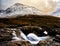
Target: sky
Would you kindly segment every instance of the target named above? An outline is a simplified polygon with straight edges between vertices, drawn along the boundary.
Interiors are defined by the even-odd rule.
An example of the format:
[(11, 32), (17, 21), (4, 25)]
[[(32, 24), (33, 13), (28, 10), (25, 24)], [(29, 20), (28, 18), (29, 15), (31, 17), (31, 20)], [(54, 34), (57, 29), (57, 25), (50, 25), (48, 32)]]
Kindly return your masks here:
[(20, 2), (20, 0), (0, 0), (1, 1), (1, 5), (2, 9), (5, 9), (11, 6), (15, 3)]
[(52, 11), (56, 10), (57, 6), (59, 9), (58, 4), (60, 4), (60, 1), (58, 0), (0, 0), (0, 9), (6, 9), (16, 3), (23, 3), (21, 4), (32, 6), (38, 9), (42, 12), (48, 14), (46, 13), (54, 12)]

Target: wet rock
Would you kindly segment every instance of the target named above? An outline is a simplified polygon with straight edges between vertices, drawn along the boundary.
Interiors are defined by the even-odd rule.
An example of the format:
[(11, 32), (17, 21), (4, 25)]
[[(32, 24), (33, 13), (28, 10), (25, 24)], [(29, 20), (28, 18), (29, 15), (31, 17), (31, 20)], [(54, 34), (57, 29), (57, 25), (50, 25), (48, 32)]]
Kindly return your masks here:
[(53, 40), (57, 42), (60, 42), (60, 35), (57, 34), (55, 38)]
[(0, 46), (32, 46), (28, 41), (24, 41), (20, 40), (22, 41), (12, 41), (14, 42), (8, 41), (0, 42)]
[(52, 36), (56, 36), (57, 34), (60, 35), (60, 28), (53, 28), (53, 30), (52, 28), (50, 32), (49, 30), (49, 34)]
[(7, 43), (10, 41), (2, 41), (1, 43), (0, 41), (0, 46), (7, 46)]
[(41, 41), (36, 45), (39, 46), (46, 46), (44, 45), (48, 42), (46, 41)]
[(53, 41), (52, 37), (51, 39), (48, 39), (44, 41), (40, 41), (36, 46), (60, 46), (60, 43), (58, 43), (54, 41)]
[(53, 30), (58, 34), (60, 35), (60, 28), (54, 28)]
[(27, 41), (17, 41), (13, 42), (9, 42), (8, 41), (7, 46), (33, 46)]
[(43, 32), (47, 31), (42, 28), (38, 26), (22, 26), (24, 27), (20, 28), (23, 32), (24, 33), (27, 35), (30, 33), (34, 33), (38, 36), (44, 36), (48, 35)]
[(55, 38), (60, 40), (60, 35), (57, 34)]
[[(59, 30), (57, 31), (57, 30), (54, 30), (52, 29), (52, 30), (49, 30), (48, 29), (47, 30), (43, 28), (37, 26), (23, 26), (23, 27), (18, 27), (18, 28), (3, 28), (3, 29), (0, 29), (0, 46), (60, 46), (60, 42), (59, 43), (57, 41), (60, 41), (60, 35), (59, 32), (58, 32)], [(51, 39), (47, 39), (48, 40), (40, 41), (37, 45), (32, 45), (31, 43), (25, 40), (24, 42), (22, 39), (21, 41), (14, 41), (14, 40), (12, 40), (13, 35), (12, 35), (12, 31), (15, 31), (18, 38), (20, 36), (20, 30), (17, 29), (21, 29), (26, 35), (30, 33), (35, 33), (37, 36), (44, 36), (45, 34), (44, 34), (44, 31), (45, 31), (45, 33), (47, 32), (50, 33), (51, 35), (53, 35), (53, 33), (54, 33), (55, 37), (52, 37), (50, 35)], [(55, 38), (55, 40), (52, 39)], [(47, 34), (48, 36), (49, 34)], [(55, 32), (55, 33), (54, 32)]]
[(11, 40), (12, 36), (12, 31), (10, 31), (6, 29), (0, 29), (0, 42), (3, 41), (1, 42), (6, 41), (7, 41)]

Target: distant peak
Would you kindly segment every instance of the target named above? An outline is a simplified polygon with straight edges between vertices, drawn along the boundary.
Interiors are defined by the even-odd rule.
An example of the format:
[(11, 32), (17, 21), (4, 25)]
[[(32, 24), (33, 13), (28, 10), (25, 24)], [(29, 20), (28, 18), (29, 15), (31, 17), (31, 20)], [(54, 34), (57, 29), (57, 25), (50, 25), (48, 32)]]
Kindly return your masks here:
[(20, 5), (24, 5), (20, 3), (16, 3), (13, 5), (19, 6)]

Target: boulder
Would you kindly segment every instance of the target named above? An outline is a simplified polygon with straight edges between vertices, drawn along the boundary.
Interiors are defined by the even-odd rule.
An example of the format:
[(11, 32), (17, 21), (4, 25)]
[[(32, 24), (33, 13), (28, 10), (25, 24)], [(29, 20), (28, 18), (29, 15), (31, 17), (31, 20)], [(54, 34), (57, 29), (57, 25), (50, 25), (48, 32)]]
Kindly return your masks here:
[(51, 39), (48, 39), (44, 41), (40, 41), (36, 46), (60, 46), (60, 43), (58, 43), (54, 41), (53, 41), (52, 37)]
[(60, 35), (57, 34), (53, 40), (60, 43)]
[(10, 31), (6, 29), (0, 29), (0, 42), (3, 41), (1, 42), (6, 41), (10, 41), (13, 35), (12, 36), (12, 31)]
[(8, 41), (7, 46), (33, 46), (27, 41), (16, 41), (12, 42), (9, 42)]

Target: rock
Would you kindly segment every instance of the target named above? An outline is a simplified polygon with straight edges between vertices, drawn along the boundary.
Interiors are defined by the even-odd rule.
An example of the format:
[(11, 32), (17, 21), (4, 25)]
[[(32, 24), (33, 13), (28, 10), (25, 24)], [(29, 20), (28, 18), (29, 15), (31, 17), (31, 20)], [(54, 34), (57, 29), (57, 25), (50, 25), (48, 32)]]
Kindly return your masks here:
[(60, 28), (54, 28), (53, 30), (58, 34), (60, 35)]
[(56, 38), (60, 39), (60, 35), (56, 35)]
[(60, 46), (60, 43), (58, 43), (52, 40), (52, 38), (50, 39), (48, 39), (44, 41), (40, 41), (36, 46)]
[(4, 10), (0, 10), (0, 13), (6, 12)]
[(22, 40), (20, 41), (12, 41), (14, 42), (8, 41), (0, 42), (0, 46), (32, 46), (28, 41), (24, 41)]
[(23, 30), (21, 31), (27, 35), (30, 33), (33, 33), (37, 35), (38, 36), (46, 36), (44, 32), (45, 30), (44, 31), (41, 27), (37, 26), (23, 26), (23, 27), (19, 29)]
[(7, 46), (7, 43), (10, 41), (2, 41), (1, 43), (0, 41), (0, 46)]
[(9, 42), (8, 41), (7, 46), (33, 46), (27, 41), (17, 41), (13, 42)]
[(60, 35), (57, 34), (55, 38), (53, 40), (57, 42), (60, 42)]
[[(30, 33), (34, 33), (39, 36), (44, 36), (44, 34), (43, 34), (45, 30), (45, 29), (38, 26), (22, 26), (24, 27), (12, 28), (4, 28), (0, 29), (0, 46), (60, 46), (60, 35), (59, 33), (54, 34), (57, 36), (53, 37), (49, 36), (52, 38), (49, 38), (43, 41), (40, 41), (37, 45), (33, 45), (28, 41), (27, 41), (22, 38), (22, 39), (18, 41), (15, 41), (11, 38), (13, 37), (12, 32), (15, 31), (18, 38), (20, 35), (20, 30), (18, 29), (21, 29), (26, 35)], [(52, 34), (53, 36), (54, 31), (56, 32), (58, 31), (53, 30), (51, 31), (53, 31)], [(59, 42), (59, 43), (57, 42), (58, 40)], [(54, 40), (52, 39), (55, 38)], [(48, 32), (48, 31), (47, 30), (47, 32)], [(51, 32), (50, 31), (50, 33), (51, 33)]]
[(0, 42), (3, 41), (7, 41), (11, 40), (11, 39), (13, 35), (12, 36), (12, 31), (10, 31), (6, 29), (0, 29)]
[(47, 41), (41, 41), (36, 45), (39, 46), (45, 46), (45, 45)]
[(60, 28), (53, 28), (45, 26), (41, 27), (44, 28), (42, 29), (47, 31), (49, 36), (51, 36), (55, 37), (57, 34), (60, 35)]
[(12, 36), (12, 31), (15, 30), (17, 35), (18, 32), (16, 30), (18, 29), (12, 28), (14, 29), (8, 28), (2, 28), (4, 29), (0, 29), (0, 46), (31, 46), (30, 42), (21, 40), (22, 41), (18, 40), (20, 41), (16, 41), (12, 40), (13, 34)]

